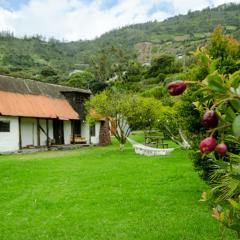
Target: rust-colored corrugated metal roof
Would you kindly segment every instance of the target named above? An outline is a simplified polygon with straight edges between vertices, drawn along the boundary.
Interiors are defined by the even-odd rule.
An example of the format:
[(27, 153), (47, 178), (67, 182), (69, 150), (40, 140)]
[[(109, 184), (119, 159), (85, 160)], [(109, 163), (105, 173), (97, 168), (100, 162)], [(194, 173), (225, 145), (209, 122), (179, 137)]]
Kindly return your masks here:
[(58, 118), (63, 120), (74, 119), (79, 119), (79, 115), (74, 110), (66, 99), (61, 99), (53, 98), (46, 96), (40, 96), (27, 94), (23, 94), (10, 92), (0, 91), (0, 115), (13, 116), (31, 117), (44, 118)]

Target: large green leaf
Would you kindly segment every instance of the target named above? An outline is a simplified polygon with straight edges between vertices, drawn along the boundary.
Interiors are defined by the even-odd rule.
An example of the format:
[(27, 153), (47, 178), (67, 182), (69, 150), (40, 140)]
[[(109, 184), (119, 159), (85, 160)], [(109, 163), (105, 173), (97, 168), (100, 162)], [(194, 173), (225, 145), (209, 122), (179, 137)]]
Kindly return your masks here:
[(204, 53), (200, 53), (198, 56), (198, 57), (203, 64), (208, 65), (209, 61), (209, 56)]
[(238, 138), (239, 136), (240, 138), (240, 115), (239, 115), (234, 119), (232, 127), (234, 136)]
[(207, 77), (208, 85), (208, 86), (210, 89), (219, 93), (224, 93), (228, 90), (224, 87), (224, 85), (223, 81), (220, 75), (216, 73), (214, 73), (212, 74)]
[(232, 108), (232, 107), (229, 106), (229, 108), (228, 106), (225, 112), (226, 120), (229, 121), (233, 121), (231, 120), (235, 119), (236, 115)]
[(214, 73), (217, 69), (218, 61), (219, 60), (212, 60), (211, 64), (210, 65), (209, 70), (210, 74)]
[(234, 99), (230, 101), (230, 103), (234, 109), (235, 110), (238, 112), (240, 112), (240, 100), (236, 99)]

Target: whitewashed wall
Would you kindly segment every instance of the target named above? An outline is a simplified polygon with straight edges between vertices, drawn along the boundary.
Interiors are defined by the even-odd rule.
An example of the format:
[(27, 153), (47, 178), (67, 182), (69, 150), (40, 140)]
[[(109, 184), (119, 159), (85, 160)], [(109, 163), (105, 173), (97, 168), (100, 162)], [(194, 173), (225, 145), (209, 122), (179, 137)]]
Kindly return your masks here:
[[(0, 132), (0, 152), (6, 152), (15, 151), (19, 150), (19, 132), (18, 117), (0, 117), (0, 120), (6, 120), (10, 121), (10, 132)], [(21, 118), (21, 127), (22, 147), (33, 146), (37, 146), (37, 120), (33, 118)], [(71, 125), (71, 121), (64, 121), (64, 144), (70, 144), (70, 140), (72, 132)], [(85, 122), (81, 124), (81, 135), (86, 138), (88, 144), (90, 142), (90, 125)], [(91, 144), (99, 144), (100, 122), (96, 122), (96, 136), (91, 136)], [(47, 138), (45, 134), (40, 130), (40, 146), (46, 146), (46, 142)], [(53, 140), (53, 121), (49, 119), (49, 137)], [(47, 133), (46, 124), (46, 119), (40, 119), (40, 125)]]
[(19, 148), (19, 134), (18, 121), (18, 117), (0, 117), (0, 120), (3, 120), (10, 121), (10, 132), (0, 132), (0, 152), (17, 151)]
[(81, 136), (85, 138), (86, 138), (88, 144), (89, 144), (90, 136), (90, 131), (89, 124), (85, 122), (82, 122), (81, 125)]
[(71, 122), (72, 121), (64, 121), (64, 143), (66, 144), (70, 144), (72, 131)]
[[(44, 132), (40, 129), (40, 146), (46, 146), (47, 144), (47, 137), (45, 133), (47, 133), (47, 129), (46, 120), (44, 119), (40, 119), (39, 122), (40, 126), (43, 128)], [(48, 120), (49, 130), (49, 138), (52, 139), (53, 139), (53, 122), (52, 120)], [(35, 120), (36, 122), (36, 130), (37, 128), (37, 120)], [(37, 142), (35, 145), (37, 146)], [(36, 136), (37, 138), (37, 135)]]
[(99, 144), (99, 138), (101, 123), (100, 122), (96, 122), (95, 125), (95, 134), (96, 132), (95, 136), (91, 136), (91, 143), (94, 144)]
[[(29, 145), (37, 146), (37, 119), (31, 118), (22, 118), (21, 123), (22, 143), (22, 147), (26, 147)], [(47, 142), (47, 137), (45, 133), (47, 133), (46, 119), (41, 119), (40, 118), (39, 123), (44, 132), (40, 129), (40, 146), (46, 146)], [(71, 130), (72, 132), (71, 125), (71, 121), (64, 121), (64, 143), (66, 144), (70, 144)], [(53, 133), (53, 121), (49, 119), (49, 138), (52, 139), (54, 138)]]
[(21, 133), (22, 143), (22, 147), (27, 147), (25, 146), (33, 145), (31, 146), (37, 145), (37, 127), (36, 120), (32, 118), (22, 118), (21, 121)]
[[(44, 119), (40, 119), (39, 122), (40, 125), (43, 130), (46, 132), (44, 133), (40, 128), (40, 146), (46, 146), (47, 144), (47, 138), (46, 134), (44, 134), (47, 133), (46, 120)], [(37, 121), (36, 119), (36, 123), (37, 125)], [(51, 138), (50, 134), (49, 137)], [(50, 120), (49, 121), (50, 123)]]
[[(21, 121), (21, 130), (22, 142), (22, 146), (23, 148), (29, 146), (37, 146), (37, 119), (33, 118), (22, 118)], [(46, 132), (47, 133), (46, 121), (45, 119), (41, 119), (40, 118), (39, 123), (41, 127), (45, 132), (45, 133), (40, 129), (40, 146), (46, 146), (47, 140)], [(49, 120), (49, 135), (50, 139), (53, 139), (53, 127), (52, 120)]]
[[(88, 144), (89, 144), (90, 136), (90, 125), (87, 123), (85, 122), (81, 124), (81, 136), (86, 138)], [(96, 134), (95, 136), (91, 136), (91, 144), (99, 144), (99, 140), (100, 128), (101, 124), (100, 122), (96, 122), (95, 125), (96, 129), (94, 130), (96, 130)]]

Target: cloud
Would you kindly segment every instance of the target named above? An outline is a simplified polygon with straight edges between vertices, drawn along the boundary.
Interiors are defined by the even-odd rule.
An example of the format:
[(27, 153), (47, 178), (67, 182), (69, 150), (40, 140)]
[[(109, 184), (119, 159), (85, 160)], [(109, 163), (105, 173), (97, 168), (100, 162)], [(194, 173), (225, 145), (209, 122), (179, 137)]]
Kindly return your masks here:
[(16, 17), (16, 14), (8, 11), (8, 10), (1, 8), (0, 9), (0, 29), (4, 30), (8, 30), (9, 31), (14, 32), (15, 30), (13, 22)]
[(73, 0), (30, 0), (22, 5), (17, 9), (11, 10), (0, 8), (0, 30), (8, 30), (13, 31), (15, 35), (21, 37), (25, 35), (29, 36), (39, 34), (48, 37), (54, 37), (61, 40), (63, 39), (68, 40), (91, 39), (96, 37), (112, 29), (135, 23), (140, 23), (152, 20), (162, 20), (173, 15), (186, 13), (189, 9), (194, 10), (201, 9), (210, 5), (216, 5), (231, 1), (225, 0), (201, 0), (197, 1), (187, 0), (104, 0), (87, 1)]
[(175, 13), (179, 14), (183, 14), (190, 10), (197, 10), (202, 9), (210, 5), (208, 0), (192, 1), (194, 0), (180, 0), (182, 1), (177, 0), (173, 0), (172, 3), (175, 9)]

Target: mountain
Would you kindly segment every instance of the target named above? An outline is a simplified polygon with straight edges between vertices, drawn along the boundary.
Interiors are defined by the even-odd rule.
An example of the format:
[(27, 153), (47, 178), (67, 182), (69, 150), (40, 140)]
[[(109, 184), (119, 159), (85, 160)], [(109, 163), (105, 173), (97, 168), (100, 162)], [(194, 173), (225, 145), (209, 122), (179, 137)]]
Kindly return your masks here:
[(213, 30), (217, 25), (221, 25), (227, 33), (240, 40), (240, 4), (225, 4), (215, 8), (207, 8), (200, 11), (190, 12), (186, 15), (180, 15), (169, 18), (161, 22), (154, 21), (141, 24), (136, 24), (113, 30), (92, 41), (63, 42), (53, 39), (45, 42), (42, 36), (26, 37), (22, 39), (15, 38), (12, 34), (4, 32), (0, 33), (0, 73), (10, 75), (54, 82), (64, 82), (68, 77), (71, 72), (77, 69), (84, 69), (92, 65), (97, 61), (108, 61), (111, 65), (120, 56), (124, 56), (124, 60), (137, 58), (142, 63), (147, 63), (155, 56), (165, 53), (181, 56), (187, 54), (198, 46), (204, 44), (209, 38)]

